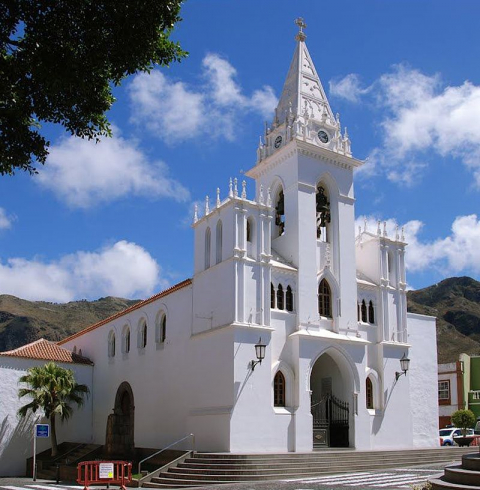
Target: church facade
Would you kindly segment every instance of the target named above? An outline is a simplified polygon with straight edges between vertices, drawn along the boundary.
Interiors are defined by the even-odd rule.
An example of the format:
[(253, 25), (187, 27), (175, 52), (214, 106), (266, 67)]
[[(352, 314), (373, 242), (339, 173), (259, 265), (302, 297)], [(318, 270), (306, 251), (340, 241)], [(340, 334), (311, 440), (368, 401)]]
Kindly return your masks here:
[[(255, 196), (248, 198), (245, 183), (231, 180), (227, 196), (206, 201), (204, 212), (194, 211), (194, 277), (66, 339), (58, 345), (93, 360), (91, 429), (84, 437), (107, 446), (113, 455), (119, 447), (163, 447), (193, 432), (198, 451), (256, 452), (311, 451), (317, 447), (350, 447), (360, 449), (438, 447), (437, 365), (435, 319), (406, 312), (405, 240), (401, 231), (390, 237), (380, 223), (377, 230), (355, 230), (354, 170), (364, 163), (353, 156), (347, 130), (342, 130), (339, 116), (333, 113), (305, 42), (301, 21), (295, 51), (275, 115), (258, 146), (256, 164), (245, 174), (255, 182)], [(401, 358), (410, 360), (407, 372)], [(255, 352), (263, 349), (261, 363)]]

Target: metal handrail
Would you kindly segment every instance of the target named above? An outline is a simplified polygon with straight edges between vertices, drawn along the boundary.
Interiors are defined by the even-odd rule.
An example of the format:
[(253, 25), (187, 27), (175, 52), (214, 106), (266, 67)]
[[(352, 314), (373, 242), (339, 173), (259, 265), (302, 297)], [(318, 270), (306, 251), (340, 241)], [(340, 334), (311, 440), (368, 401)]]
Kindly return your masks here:
[(195, 452), (195, 437), (193, 433), (190, 434), (182, 438), (167, 446), (151, 455), (146, 458), (145, 458), (138, 463), (138, 474), (141, 475), (141, 465), (146, 461), (177, 444), (191, 437), (192, 439), (192, 452)]

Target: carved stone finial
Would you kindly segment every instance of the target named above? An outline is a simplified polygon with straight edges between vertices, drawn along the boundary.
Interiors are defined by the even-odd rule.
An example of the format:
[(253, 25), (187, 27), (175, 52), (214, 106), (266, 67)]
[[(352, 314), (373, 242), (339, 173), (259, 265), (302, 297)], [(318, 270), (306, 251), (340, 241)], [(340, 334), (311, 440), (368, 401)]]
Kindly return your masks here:
[(303, 18), (300, 17), (295, 20), (295, 24), (299, 27), (299, 31), (295, 37), (296, 40), (299, 41), (304, 42), (306, 38), (306, 36), (304, 32), (303, 33), (303, 29), (307, 27), (306, 23), (305, 23)]
[(386, 221), (384, 221), (383, 226), (383, 235), (384, 237), (388, 237), (387, 230), (387, 225)]
[(229, 197), (233, 197), (233, 189), (232, 178), (230, 178), (229, 183)]
[(210, 210), (209, 205), (209, 197), (207, 194), (205, 201), (205, 217), (208, 213), (209, 215)]
[(401, 241), (404, 242), (405, 242), (404, 227), (402, 227), (401, 230)]
[(362, 226), (358, 226), (358, 235), (360, 236), (362, 232), (361, 227)]
[(198, 207), (196, 203), (194, 206), (194, 214), (193, 221), (195, 224), (198, 220)]
[(247, 195), (246, 194), (246, 182), (244, 179), (242, 182), (242, 191), (241, 195), (242, 199), (246, 199)]
[(267, 206), (272, 206), (272, 203), (271, 190), (269, 186), (267, 193)]
[(381, 234), (381, 223), (379, 219), (377, 222), (377, 235), (380, 236)]
[(233, 193), (234, 197), (238, 197), (238, 188), (237, 183), (238, 185), (238, 179), (236, 178), (234, 178), (234, 184)]
[(216, 204), (217, 208), (219, 207), (221, 202), (220, 199), (220, 188), (217, 187), (216, 194)]
[(367, 220), (368, 219), (364, 218), (364, 232), (368, 231), (367, 230)]
[(264, 204), (264, 199), (263, 184), (261, 184), (260, 187), (259, 198), (259, 202), (260, 204)]
[(395, 240), (398, 241), (400, 237), (399, 236), (399, 227), (397, 223), (395, 231)]

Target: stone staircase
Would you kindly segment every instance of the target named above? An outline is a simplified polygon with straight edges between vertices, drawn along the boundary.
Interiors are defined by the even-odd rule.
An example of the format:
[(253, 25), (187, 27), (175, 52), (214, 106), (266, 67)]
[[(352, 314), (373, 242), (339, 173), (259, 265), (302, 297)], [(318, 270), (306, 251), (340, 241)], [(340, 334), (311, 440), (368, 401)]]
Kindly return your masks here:
[(467, 454), (462, 456), (462, 464), (453, 466), (445, 467), (443, 478), (430, 480), (433, 490), (459, 489), (480, 490), (480, 453), (478, 452)]
[(101, 445), (95, 444), (79, 444), (78, 446), (52, 461), (44, 461), (41, 468), (38, 469), (37, 474), (38, 478), (49, 480), (55, 480), (57, 476), (57, 465), (61, 465), (61, 478), (62, 480), (66, 478), (65, 472), (66, 468), (64, 467), (70, 467), (74, 470), (67, 473), (76, 475), (77, 467), (77, 463), (96, 451), (101, 447)]
[(350, 449), (312, 452), (307, 453), (261, 454), (198, 453), (155, 477), (148, 482), (143, 482), (142, 486), (149, 488), (176, 488), (195, 487), (231, 483), (289, 479), (309, 477), (339, 473), (381, 470), (389, 468), (459, 461), (467, 453), (473, 449), (456, 447), (443, 447), (445, 448), (387, 451), (358, 451)]

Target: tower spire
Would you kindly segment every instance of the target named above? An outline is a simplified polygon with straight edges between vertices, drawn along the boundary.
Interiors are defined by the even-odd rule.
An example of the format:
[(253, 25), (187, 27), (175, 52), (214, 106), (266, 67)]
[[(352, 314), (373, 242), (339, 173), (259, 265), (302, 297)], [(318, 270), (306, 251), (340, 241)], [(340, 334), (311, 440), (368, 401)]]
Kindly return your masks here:
[(290, 105), (294, 116), (299, 117), (304, 115), (305, 107), (309, 108), (309, 117), (320, 121), (323, 119), (335, 126), (335, 119), (321, 82), (314, 65), (305, 42), (306, 38), (304, 30), (307, 26), (303, 18), (300, 17), (294, 20), (299, 29), (295, 37), (297, 42), (293, 57), (276, 111), (276, 116), (279, 125), (284, 123), (289, 113)]

